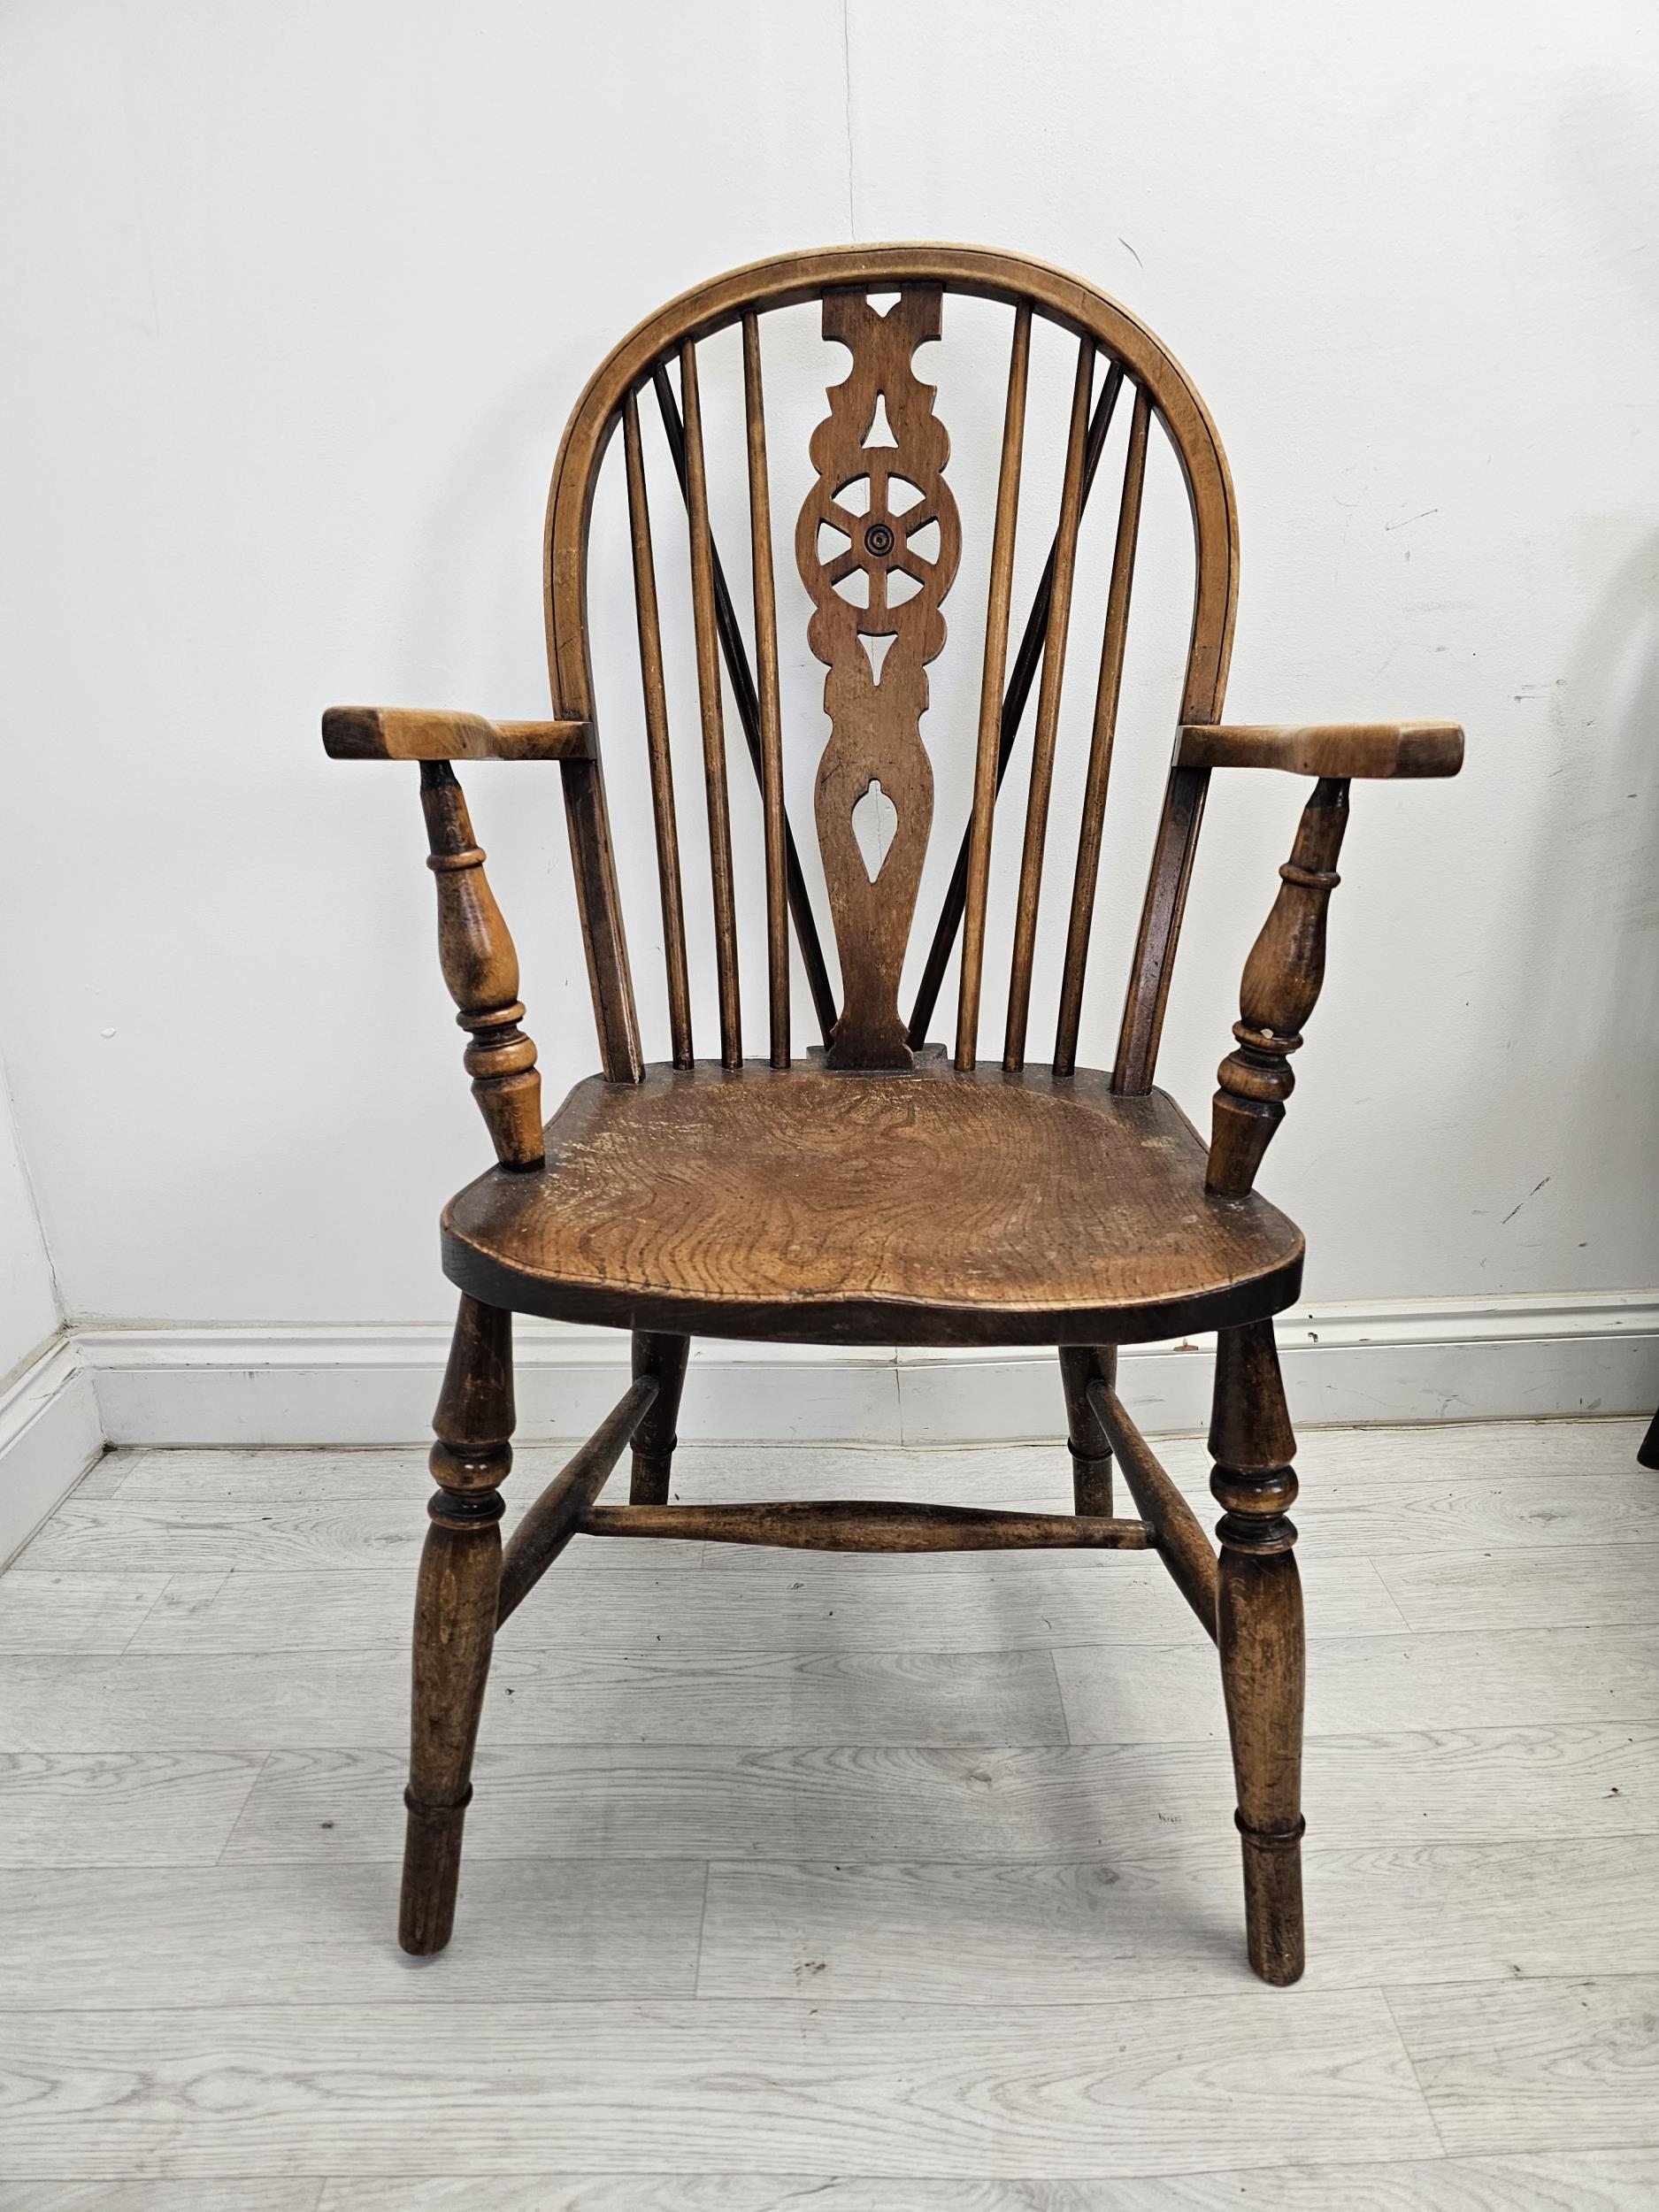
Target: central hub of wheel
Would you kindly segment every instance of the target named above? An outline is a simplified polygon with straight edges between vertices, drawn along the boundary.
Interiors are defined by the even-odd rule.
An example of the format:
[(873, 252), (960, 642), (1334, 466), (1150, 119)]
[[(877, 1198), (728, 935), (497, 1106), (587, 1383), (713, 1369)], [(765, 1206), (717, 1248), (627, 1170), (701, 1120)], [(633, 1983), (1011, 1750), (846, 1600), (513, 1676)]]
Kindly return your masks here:
[(885, 522), (876, 521), (867, 526), (864, 534), (864, 542), (867, 552), (878, 557), (885, 557), (893, 551), (895, 541), (893, 528)]

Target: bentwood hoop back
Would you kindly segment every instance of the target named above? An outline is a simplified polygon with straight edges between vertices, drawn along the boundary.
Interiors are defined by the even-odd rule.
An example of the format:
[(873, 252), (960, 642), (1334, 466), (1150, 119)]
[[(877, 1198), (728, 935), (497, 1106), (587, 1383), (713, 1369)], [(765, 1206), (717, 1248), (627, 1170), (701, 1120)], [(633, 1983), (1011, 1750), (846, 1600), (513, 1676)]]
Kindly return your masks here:
[[(1302, 1607), (1293, 1554), (1294, 1449), (1271, 1321), (1300, 1288), (1302, 1236), (1253, 1187), (1294, 1082), (1288, 1062), (1318, 995), (1350, 780), (1455, 774), (1463, 735), (1452, 723), (1266, 727), (1221, 723), (1239, 574), (1233, 492), (1216, 430), (1188, 379), (1150, 332), (1090, 286), (1037, 263), (976, 248), (918, 244), (810, 252), (734, 272), (674, 301), (618, 344), (581, 395), (560, 450), (549, 510), (546, 581), (553, 716), (503, 724), (451, 710), (332, 709), (323, 732), (335, 757), (419, 761), (445, 973), (497, 1163), (445, 1209), (444, 1268), (464, 1293), (430, 1463), (438, 1486), (419, 1588), (403, 1943), (430, 1953), (449, 1939), (474, 1746), (495, 1633), (573, 1537), (604, 1535), (890, 1551), (1047, 1547), (1155, 1549), (1219, 1650), (1238, 1790), (1249, 1962), (1271, 1982), (1301, 1973)], [(669, 1503), (670, 1474), (690, 1337), (701, 1333), (836, 1342), (1048, 1343), (1057, 1348), (1073, 1467), (1073, 1511), (1038, 1514), (872, 1502)], [(1077, 1064), (1148, 463), (1155, 436), (1173, 449), (1190, 497), (1195, 587), (1175, 737), (1110, 1073)], [(1269, 918), (1250, 953), (1207, 1148), (1152, 1078), (1208, 783), (1217, 767), (1270, 767), (1316, 779)], [(600, 1060), (545, 1127), (515, 959), (450, 763), (480, 757), (559, 763)], [(588, 602), (590, 527), (603, 463), (620, 434), (651, 814), (625, 833), (656, 854), (669, 1059), (645, 1062), (601, 763)], [(513, 1425), (511, 1317), (515, 1310), (630, 1329), (634, 1380), (610, 1417), (525, 1515), (504, 1553), (497, 1533)], [(713, 1010), (694, 1006), (663, 597), (646, 445), (650, 414), (667, 445), (686, 530), (715, 976)], [(1218, 1332), (1212, 1448), (1219, 1555), (1134, 1426), (1115, 1388), (1118, 1345), (1208, 1329)], [(915, 362), (964, 296), (1009, 311), (997, 488), (983, 518), (964, 507), (948, 426)], [(816, 301), (841, 369), (810, 442), (810, 485), (793, 516), (773, 517), (763, 334), (773, 311)], [(989, 534), (978, 714), (971, 732), (926, 721), (966, 539)], [(1000, 1056), (980, 1059), (998, 801), (1033, 694)], [(1024, 495), (1034, 331), (1056, 326), (1072, 360), (1057, 497), (1040, 514)], [(777, 522), (790, 526), (829, 733), (787, 731), (780, 687)], [(945, 747), (972, 749), (972, 796), (908, 1007), (902, 1002)], [(1051, 826), (1066, 838), (1064, 951), (1052, 1029), (1033, 1060), (1033, 986)], [(741, 342), (742, 451), (705, 437), (701, 349), (730, 328)], [(1053, 826), (1064, 680), (1087, 635), (1087, 737), (1076, 821)], [(741, 610), (716, 540), (710, 462), (741, 463), (749, 525)], [(813, 810), (828, 943), (785, 799), (786, 747), (818, 747)], [(1108, 450), (1117, 508), (1105, 590), (1086, 609), (1079, 543)], [(746, 1054), (739, 933), (764, 928), (765, 1055)], [(759, 816), (764, 918), (741, 918), (733, 836)], [(1047, 554), (1024, 622), (1016, 620), (1016, 555), (1036, 534)], [(790, 984), (796, 962), (821, 1043), (798, 1056)], [(954, 1048), (928, 1041), (954, 964)], [(630, 1503), (600, 1503), (605, 1480), (631, 1446)], [(1112, 1517), (1114, 1459), (1140, 1517)], [(732, 768), (728, 706), (750, 766)]]

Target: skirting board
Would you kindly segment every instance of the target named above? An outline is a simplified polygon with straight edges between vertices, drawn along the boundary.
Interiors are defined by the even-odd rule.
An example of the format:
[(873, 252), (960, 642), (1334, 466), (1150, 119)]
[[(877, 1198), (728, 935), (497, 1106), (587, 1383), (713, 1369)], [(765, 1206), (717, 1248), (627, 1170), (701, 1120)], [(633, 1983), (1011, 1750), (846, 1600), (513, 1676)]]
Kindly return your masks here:
[(72, 1341), (60, 1335), (0, 1395), (0, 1568), (12, 1558), (104, 1450), (104, 1439), (91, 1376), (81, 1364)]
[[(1301, 1425), (1649, 1414), (1659, 1402), (1659, 1292), (1425, 1300), (1299, 1308), (1279, 1317), (1279, 1332), (1293, 1415)], [(91, 1379), (104, 1435), (111, 1445), (380, 1445), (425, 1440), (447, 1353), (448, 1329), (433, 1324), (389, 1326), (84, 1327), (74, 1331), (74, 1353)], [(695, 1349), (679, 1426), (687, 1440), (947, 1444), (1054, 1440), (1064, 1435), (1061, 1393), (1053, 1354), (777, 1347), (703, 1340)], [(580, 1440), (592, 1432), (626, 1386), (627, 1337), (520, 1319), (515, 1331), (520, 1440)], [(1136, 1419), (1151, 1434), (1195, 1430), (1208, 1422), (1212, 1340), (1126, 1349), (1119, 1385)]]

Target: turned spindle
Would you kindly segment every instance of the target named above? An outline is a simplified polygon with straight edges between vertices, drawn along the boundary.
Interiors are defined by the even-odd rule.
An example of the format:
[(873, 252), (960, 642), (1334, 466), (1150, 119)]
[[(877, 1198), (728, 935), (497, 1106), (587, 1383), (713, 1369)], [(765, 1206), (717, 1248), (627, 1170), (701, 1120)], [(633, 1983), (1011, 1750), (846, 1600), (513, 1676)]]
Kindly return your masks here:
[(438, 897), (440, 960), (444, 980), (458, 1009), (457, 1024), (471, 1034), (463, 1062), (502, 1166), (516, 1170), (539, 1170), (545, 1156), (534, 1043), (518, 1025), (526, 1010), (518, 997), (518, 967), (515, 947), (484, 872), (485, 852), (476, 845), (462, 789), (447, 761), (421, 763), (421, 795)]
[(1294, 1982), (1303, 1971), (1304, 1947), (1300, 1846), (1304, 1826), (1300, 1801), (1305, 1663), (1302, 1595), (1293, 1549), (1298, 1533), (1287, 1516), (1299, 1490), (1291, 1463), (1295, 1444), (1285, 1402), (1271, 1320), (1263, 1320), (1219, 1332), (1211, 1430), (1212, 1494), (1225, 1510), (1216, 1530), (1221, 1545), (1217, 1588), (1217, 1631), (1237, 1789), (1236, 1824), (1241, 1838), (1248, 1962), (1262, 1979), (1281, 1985)]
[(1217, 1070), (1220, 1087), (1215, 1094), (1207, 1187), (1222, 1195), (1248, 1193), (1296, 1079), (1287, 1060), (1303, 1041), (1302, 1028), (1317, 1003), (1324, 979), (1327, 907), (1340, 879), (1334, 870), (1348, 818), (1348, 779), (1321, 779), (1302, 813), (1291, 858), (1280, 867), (1281, 889), (1247, 961), (1240, 993), (1240, 1019), (1233, 1027), (1236, 1047)]

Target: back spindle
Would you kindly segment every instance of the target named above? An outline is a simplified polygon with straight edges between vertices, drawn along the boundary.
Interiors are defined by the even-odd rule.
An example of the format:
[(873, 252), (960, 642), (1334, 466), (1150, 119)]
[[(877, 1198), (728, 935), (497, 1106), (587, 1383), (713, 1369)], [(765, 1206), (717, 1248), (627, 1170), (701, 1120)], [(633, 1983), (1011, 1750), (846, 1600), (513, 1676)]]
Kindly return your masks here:
[(720, 666), (695, 346), (688, 339), (680, 347), (680, 360), (687, 475), (687, 502), (693, 602), (714, 908), (722, 1064), (730, 1070), (741, 1067), (742, 1057), (733, 875)]
[(753, 588), (766, 880), (771, 1064), (780, 1070), (790, 1064), (789, 967), (786, 867), (787, 863), (776, 606), (758, 321), (752, 311), (743, 317), (744, 392), (748, 447)]
[(623, 421), (637, 624), (662, 914), (672, 1059), (676, 1068), (689, 1069), (695, 1061), (674, 794), (655, 566), (636, 395), (630, 393), (624, 403)]
[(484, 873), (485, 853), (477, 846), (458, 780), (446, 760), (420, 764), (421, 795), (430, 850), (427, 864), (436, 877), (441, 972), (458, 1010), (457, 1023), (471, 1034), (463, 1062), (502, 1166), (516, 1170), (540, 1170), (545, 1156), (534, 1043), (518, 1025), (526, 1010), (518, 998), (518, 968), (515, 948)]
[(1017, 309), (1010, 357), (991, 564), (964, 926), (956, 1064), (964, 1072), (975, 1068), (994, 814), (997, 787), (997, 760), (1006, 662), (1030, 353), (1031, 306), (1023, 301)]
[(1137, 392), (1131, 426), (1104, 626), (1102, 655), (1062, 983), (1054, 1062), (1056, 1076), (1071, 1076), (1075, 1071), (1084, 982), (1098, 877), (1104, 815), (1118, 709), (1131, 594), (1141, 509), (1151, 405), (1144, 390)]
[(1041, 683), (1034, 732), (1008, 1000), (1003, 1068), (1012, 1073), (1023, 1068), (1042, 869), (1079, 534), (1094, 352), (1089, 339), (1079, 340), (1055, 556), (1054, 580), (1044, 639)]
[[(995, 787), (998, 795), (1010, 763), (1041, 659), (1053, 591), (1058, 534), (1050, 546), (1015, 657), (1002, 703)], [(972, 834), (972, 820), (964, 827), (925, 964), (910, 1018), (909, 1040), (913, 1050), (924, 1044), (964, 911)], [(1111, 363), (1090, 424), (1081, 496), (1087, 505), (1123, 382), (1122, 367)]]

